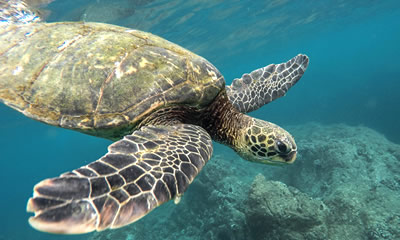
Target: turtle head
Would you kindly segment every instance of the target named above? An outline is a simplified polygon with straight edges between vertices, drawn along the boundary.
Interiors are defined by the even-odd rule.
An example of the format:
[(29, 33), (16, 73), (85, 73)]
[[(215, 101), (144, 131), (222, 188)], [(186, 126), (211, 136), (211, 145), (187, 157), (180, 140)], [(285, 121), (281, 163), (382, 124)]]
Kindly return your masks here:
[(293, 138), (289, 133), (280, 127), (272, 123), (257, 119), (252, 119), (249, 125), (243, 129), (241, 136), (239, 136), (236, 150), (241, 157), (249, 161), (276, 165), (293, 163), (295, 161), (297, 152), (297, 147)]

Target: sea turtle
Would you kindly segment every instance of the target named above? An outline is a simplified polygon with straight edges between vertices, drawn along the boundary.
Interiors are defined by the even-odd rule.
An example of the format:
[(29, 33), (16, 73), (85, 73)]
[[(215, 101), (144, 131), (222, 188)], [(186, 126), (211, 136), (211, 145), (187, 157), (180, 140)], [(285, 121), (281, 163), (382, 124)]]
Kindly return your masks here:
[(308, 65), (308, 57), (300, 54), (285, 63), (268, 65), (234, 80), (231, 86), (226, 86), (223, 76), (213, 65), (203, 58), (177, 45), (149, 33), (101, 23), (67, 22), (47, 23), (38, 21), (24, 6), (8, 4), (8, 11), (2, 11), (0, 32), (0, 100), (7, 105), (36, 120), (49, 124), (113, 140), (106, 154), (92, 163), (54, 178), (43, 180), (34, 187), (33, 197), (28, 200), (27, 211), (36, 214), (28, 220), (34, 228), (46, 232), (75, 234), (120, 227), (136, 221), (161, 204), (171, 199), (179, 199), (212, 155), (212, 139), (230, 147), (246, 160), (261, 163), (292, 163), (296, 157), (297, 148), (292, 136), (278, 125), (244, 115), (284, 95), (302, 76)]

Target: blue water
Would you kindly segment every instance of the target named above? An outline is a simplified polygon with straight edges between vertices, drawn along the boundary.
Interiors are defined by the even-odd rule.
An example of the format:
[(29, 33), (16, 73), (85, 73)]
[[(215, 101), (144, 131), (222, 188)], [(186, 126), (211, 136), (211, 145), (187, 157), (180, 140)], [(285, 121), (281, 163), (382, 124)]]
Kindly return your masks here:
[[(229, 84), (233, 78), (268, 64), (284, 62), (299, 53), (306, 53), (310, 58), (310, 65), (302, 79), (286, 96), (251, 114), (283, 126), (306, 123), (311, 121), (325, 123), (345, 123), (351, 125), (365, 125), (382, 133), (393, 142), (400, 144), (400, 46), (400, 2), (396, 0), (310, 1), (264, 1), (260, 0), (244, 1), (164, 1), (158, 0), (132, 8), (134, 1), (113, 1), (124, 9), (135, 8), (130, 11), (105, 11), (108, 22), (151, 32), (187, 48), (206, 58), (220, 69)], [(91, 235), (75, 236), (59, 236), (37, 232), (30, 227), (27, 221), (29, 214), (25, 213), (26, 201), (31, 195), (34, 184), (45, 178), (52, 177), (90, 162), (105, 154), (109, 141), (45, 125), (31, 120), (1, 104), (0, 109), (1, 199), (0, 239), (86, 239)], [(103, 12), (92, 10), (111, 1), (76, 1), (56, 1), (47, 6), (51, 11), (48, 21), (88, 20)], [(217, 145), (214, 151), (220, 154), (229, 149)]]

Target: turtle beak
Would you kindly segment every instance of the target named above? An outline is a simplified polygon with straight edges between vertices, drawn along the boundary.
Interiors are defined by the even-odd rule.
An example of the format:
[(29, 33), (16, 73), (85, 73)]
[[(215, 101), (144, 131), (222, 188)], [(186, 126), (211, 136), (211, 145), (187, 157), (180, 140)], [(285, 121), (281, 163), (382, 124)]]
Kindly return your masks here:
[(285, 161), (286, 163), (291, 164), (296, 160), (297, 152), (298, 151), (294, 150), (290, 152), (289, 153), (280, 155)]

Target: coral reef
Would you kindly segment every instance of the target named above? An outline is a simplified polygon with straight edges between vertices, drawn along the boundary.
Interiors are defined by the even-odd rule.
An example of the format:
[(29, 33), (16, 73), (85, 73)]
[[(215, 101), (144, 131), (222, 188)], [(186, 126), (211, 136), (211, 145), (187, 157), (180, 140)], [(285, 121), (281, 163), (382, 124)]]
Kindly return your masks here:
[[(97, 233), (92, 236), (92, 240), (133, 239), (225, 239), (246, 239), (246, 227), (244, 211), (245, 206), (242, 205), (247, 197), (248, 187), (252, 180), (247, 174), (248, 167), (239, 168), (231, 167), (232, 165), (243, 164), (233, 152), (224, 156), (218, 155), (213, 157), (205, 167), (183, 196), (179, 204), (176, 205), (171, 201), (161, 206), (157, 209), (141, 220), (125, 228)], [(239, 180), (247, 178), (247, 182)], [(227, 162), (227, 160), (234, 162), (234, 164)], [(253, 165), (250, 163), (244, 162), (244, 164)]]
[(399, 146), (390, 142), (382, 135), (366, 127), (353, 127), (342, 125), (323, 126), (315, 123), (294, 127), (291, 131), (297, 138), (297, 142), (300, 147), (300, 154), (299, 159), (294, 168), (272, 172), (268, 175), (271, 179), (279, 180), (297, 188), (311, 196), (321, 198), (329, 208), (331, 212), (326, 221), (329, 239), (400, 239), (400, 205), (398, 201), (400, 180), (399, 176), (400, 170)]
[(296, 138), (299, 149), (299, 158), (292, 166), (272, 167), (243, 161), (227, 148), (216, 144), (215, 153), (223, 153), (212, 158), (187, 191), (178, 206), (170, 202), (160, 207), (141, 220), (125, 228), (93, 234), (91, 240), (126, 239), (216, 239), (220, 240), (233, 239), (306, 239), (310, 240), (325, 239), (366, 239), (370, 240), (387, 239), (400, 239), (400, 205), (398, 201), (400, 194), (400, 146), (390, 142), (382, 135), (366, 127), (341, 125), (322, 125), (314, 123), (287, 127)]
[(327, 239), (327, 230), (324, 224), (329, 211), (326, 205), (320, 200), (311, 198), (306, 194), (301, 192), (295, 188), (286, 186), (284, 183), (276, 181), (267, 181), (263, 175), (259, 174), (255, 178), (250, 189), (245, 211), (246, 219), (249, 224), (250, 234), (255, 239)]

